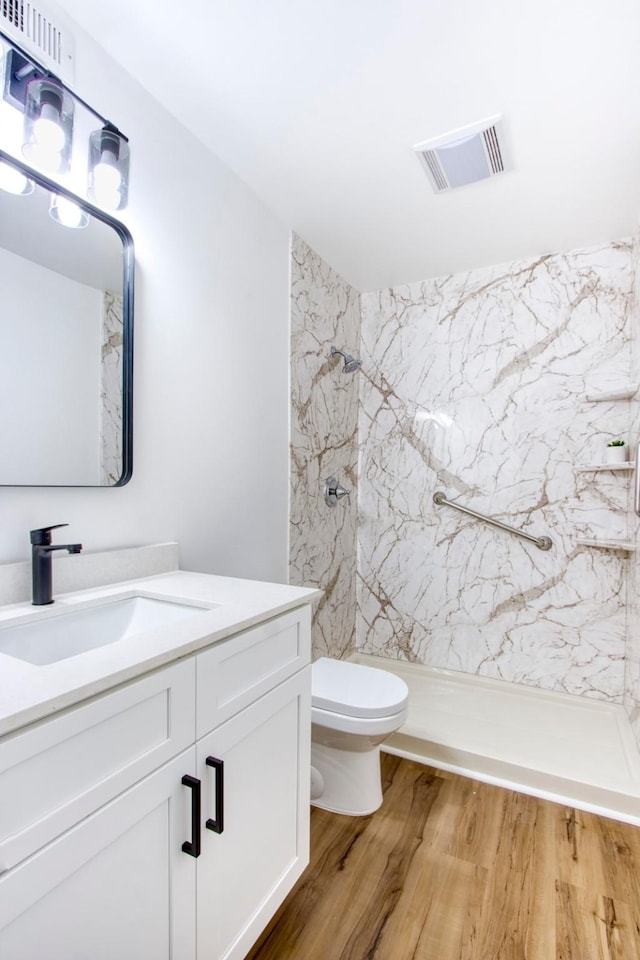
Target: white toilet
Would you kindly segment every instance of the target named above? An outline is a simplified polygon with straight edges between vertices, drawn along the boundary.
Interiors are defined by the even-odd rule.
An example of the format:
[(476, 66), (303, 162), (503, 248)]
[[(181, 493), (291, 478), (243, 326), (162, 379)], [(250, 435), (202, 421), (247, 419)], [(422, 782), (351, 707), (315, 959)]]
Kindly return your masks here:
[(333, 812), (351, 815), (366, 815), (375, 811), (382, 803), (379, 745), (406, 721), (408, 706), (408, 687), (402, 679), (386, 671), (344, 661), (322, 658), (312, 665), (312, 694), (311, 801), (314, 805)]

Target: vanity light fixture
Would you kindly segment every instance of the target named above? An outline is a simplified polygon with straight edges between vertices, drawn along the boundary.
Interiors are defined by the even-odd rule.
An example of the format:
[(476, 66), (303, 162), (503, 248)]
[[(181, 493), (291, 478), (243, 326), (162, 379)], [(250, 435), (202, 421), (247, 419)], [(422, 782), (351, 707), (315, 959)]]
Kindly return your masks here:
[[(87, 182), (87, 197), (97, 205), (108, 210), (122, 210), (127, 206), (128, 194), (130, 149), (127, 138), (114, 126), (57, 78), (34, 60), (0, 31), (0, 41), (8, 45), (3, 65), (0, 61), (0, 96), (4, 102), (23, 114), (23, 129), (22, 152), (30, 165), (57, 175), (69, 172), (72, 180)], [(89, 141), (88, 167), (78, 170), (78, 152), (72, 149), (75, 113), (75, 126)], [(15, 148), (0, 141), (1, 147), (11, 153)], [(97, 119), (100, 127), (89, 134)]]
[(0, 162), (0, 189), (11, 194), (21, 196), (25, 196), (33, 193), (35, 185), (33, 181), (15, 169), (1, 161)]
[(88, 186), (87, 194), (90, 199), (103, 208), (110, 210), (116, 210), (126, 206), (128, 195), (129, 161), (130, 153), (127, 139), (111, 124), (107, 123), (102, 128), (91, 133), (89, 140)]
[(60, 195), (54, 194), (51, 198), (49, 211), (50, 217), (63, 226), (75, 229), (81, 229), (87, 227), (89, 223), (89, 215), (77, 204), (71, 200)]
[(50, 172), (65, 172), (69, 170), (73, 130), (74, 105), (71, 97), (60, 83), (50, 78), (37, 78), (29, 81), (26, 86), (26, 100), (24, 118), (24, 134), (23, 155), (34, 165)]

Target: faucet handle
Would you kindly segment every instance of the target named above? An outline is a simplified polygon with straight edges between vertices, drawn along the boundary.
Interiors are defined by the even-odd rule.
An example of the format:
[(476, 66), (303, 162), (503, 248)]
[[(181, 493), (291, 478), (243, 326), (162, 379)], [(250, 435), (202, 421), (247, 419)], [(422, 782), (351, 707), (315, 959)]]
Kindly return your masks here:
[(51, 531), (69, 525), (68, 523), (63, 523), (35, 529), (30, 531), (30, 541), (32, 545), (48, 546), (52, 544)]
[(335, 507), (339, 499), (345, 496), (349, 496), (351, 491), (344, 488), (335, 477), (331, 476), (324, 481), (323, 490), (325, 502), (329, 507)]

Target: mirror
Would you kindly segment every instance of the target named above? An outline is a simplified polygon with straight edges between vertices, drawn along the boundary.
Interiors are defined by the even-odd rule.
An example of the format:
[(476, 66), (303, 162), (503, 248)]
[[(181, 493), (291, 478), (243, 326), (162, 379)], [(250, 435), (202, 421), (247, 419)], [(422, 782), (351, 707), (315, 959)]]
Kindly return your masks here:
[[(21, 173), (34, 183), (33, 193), (17, 196), (0, 188), (0, 325), (2, 340), (0, 363), (0, 486), (122, 486), (130, 479), (132, 467), (133, 245), (130, 233), (122, 224), (0, 151), (0, 171), (5, 174)], [(75, 230), (53, 219), (49, 211), (53, 197), (72, 200), (88, 220), (86, 227)]]

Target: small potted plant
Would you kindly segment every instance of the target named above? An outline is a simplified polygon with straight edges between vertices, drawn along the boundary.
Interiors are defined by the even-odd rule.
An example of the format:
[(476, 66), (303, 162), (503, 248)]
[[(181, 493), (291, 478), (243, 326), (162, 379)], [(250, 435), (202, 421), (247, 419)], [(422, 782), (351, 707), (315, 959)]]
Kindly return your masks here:
[(627, 462), (627, 453), (624, 440), (619, 439), (614, 439), (608, 443), (605, 452), (605, 463), (622, 463)]

